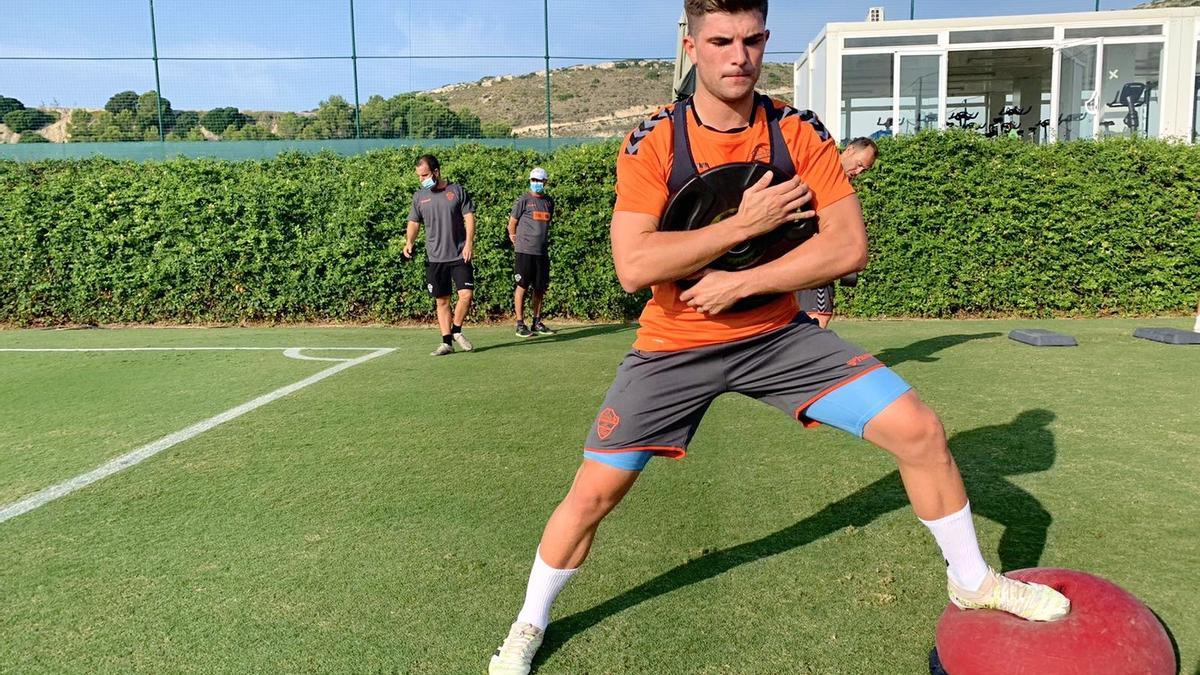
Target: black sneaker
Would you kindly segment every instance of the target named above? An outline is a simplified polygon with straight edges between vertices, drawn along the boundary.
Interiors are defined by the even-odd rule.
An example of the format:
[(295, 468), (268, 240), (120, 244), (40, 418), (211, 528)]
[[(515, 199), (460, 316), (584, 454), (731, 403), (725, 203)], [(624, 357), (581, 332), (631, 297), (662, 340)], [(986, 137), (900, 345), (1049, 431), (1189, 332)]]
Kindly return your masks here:
[(539, 335), (554, 335), (556, 331), (549, 329), (543, 322), (539, 321), (533, 324), (532, 331)]
[(517, 323), (515, 332), (516, 336), (524, 338), (530, 338), (535, 336), (535, 333), (528, 328), (524, 323)]

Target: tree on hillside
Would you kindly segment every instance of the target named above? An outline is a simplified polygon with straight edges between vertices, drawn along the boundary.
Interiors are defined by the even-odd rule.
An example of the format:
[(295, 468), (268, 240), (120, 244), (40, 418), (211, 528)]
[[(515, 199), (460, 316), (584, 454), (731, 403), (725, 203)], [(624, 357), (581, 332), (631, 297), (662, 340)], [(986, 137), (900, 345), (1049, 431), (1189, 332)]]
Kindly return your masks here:
[(405, 112), (400, 110), (401, 104), (399, 96), (387, 99), (379, 95), (372, 95), (361, 109), (361, 118), (362, 136), (372, 138), (396, 138), (406, 136), (406, 125)]
[(430, 99), (422, 97), (413, 100), (407, 114), (407, 137), (414, 138), (443, 138), (454, 137), (460, 119), (446, 106)]
[(91, 140), (91, 126), (93, 122), (93, 114), (89, 111), (81, 109), (76, 109), (71, 111), (66, 129), (68, 137), (68, 142), (80, 142)]
[(482, 136), (480, 117), (468, 109), (464, 109), (457, 110), (455, 114), (458, 119), (456, 127), (456, 135), (460, 137), (473, 138), (477, 138)]
[[(136, 116), (139, 128), (145, 130), (153, 128), (157, 135), (158, 120), (159, 116), (157, 92), (152, 90), (144, 93), (137, 99)], [(171, 108), (171, 104), (168, 99), (162, 98), (162, 117), (164, 129), (169, 130), (175, 125), (175, 113)]]
[(239, 129), (235, 130), (231, 130), (222, 135), (222, 140), (277, 140), (280, 138), (272, 133), (266, 128), (258, 124), (251, 123), (243, 126)]
[(228, 130), (236, 130), (241, 128), (252, 121), (249, 117), (244, 115), (235, 107), (218, 107), (210, 110), (202, 115), (200, 119), (202, 125), (209, 131), (215, 134), (222, 134)]
[(133, 111), (126, 109), (115, 115), (105, 110), (93, 112), (80, 109), (72, 111), (67, 127), (68, 142), (107, 142), (144, 140), (145, 135), (137, 126), (137, 120)]
[(174, 116), (174, 124), (172, 131), (181, 134), (186, 134), (200, 126), (200, 114), (194, 111), (177, 111)]
[(280, 138), (287, 139), (296, 139), (301, 137), (308, 123), (307, 119), (293, 112), (289, 112), (281, 116), (278, 121), (276, 127), (276, 133)]
[(22, 109), (12, 111), (3, 116), (3, 122), (12, 131), (18, 134), (43, 128), (57, 120), (56, 116), (37, 109)]
[(118, 93), (112, 96), (105, 105), (104, 109), (111, 114), (116, 115), (125, 110), (136, 112), (138, 106), (139, 98), (135, 91), (127, 90)]
[(486, 122), (481, 124), (481, 133), (484, 138), (510, 138), (513, 134), (511, 126), (502, 122)]
[(316, 118), (305, 131), (311, 131), (318, 138), (328, 138), (339, 139), (350, 138), (355, 135), (354, 114), (354, 109), (342, 96), (333, 95), (321, 102), (316, 112)]
[(1190, 7), (1200, 7), (1200, 0), (1151, 0), (1136, 6), (1135, 9), (1148, 9), (1167, 8)]
[(0, 96), (0, 119), (1, 119), (10, 112), (24, 109), (25, 107), (22, 102), (14, 98)]

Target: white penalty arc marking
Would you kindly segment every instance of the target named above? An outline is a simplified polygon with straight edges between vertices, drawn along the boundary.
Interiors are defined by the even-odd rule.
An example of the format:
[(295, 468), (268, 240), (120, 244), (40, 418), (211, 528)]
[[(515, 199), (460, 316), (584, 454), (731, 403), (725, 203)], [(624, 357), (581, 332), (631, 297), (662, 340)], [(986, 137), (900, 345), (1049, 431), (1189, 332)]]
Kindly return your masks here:
[(0, 507), (0, 524), (137, 464), (169, 448), (288, 395), (357, 365), (394, 352), (395, 348), (381, 348), (360, 357), (337, 364), (300, 381), (282, 387), (222, 413), (169, 435), (110, 461), (91, 471), (28, 496), (15, 502)]
[(283, 354), (286, 357), (299, 360), (310, 361), (344, 362), (350, 360), (343, 358), (330, 358), (307, 356), (302, 354), (303, 348), (292, 348), (284, 351)]

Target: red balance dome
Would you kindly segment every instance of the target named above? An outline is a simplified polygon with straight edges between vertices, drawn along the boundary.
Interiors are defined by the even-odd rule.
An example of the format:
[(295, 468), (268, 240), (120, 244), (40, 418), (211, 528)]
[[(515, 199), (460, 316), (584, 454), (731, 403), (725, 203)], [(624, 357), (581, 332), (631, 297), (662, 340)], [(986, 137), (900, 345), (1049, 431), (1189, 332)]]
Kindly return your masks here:
[(1063, 593), (1072, 603), (1068, 617), (1052, 622), (1031, 622), (1000, 611), (984, 610), (963, 611), (952, 604), (947, 606), (939, 621), (936, 636), (936, 656), (947, 675), (1173, 675), (1177, 671), (1172, 643), (1157, 617), (1133, 595), (1107, 580), (1080, 571), (1052, 568), (1031, 568), (1008, 573), (1011, 578), (1047, 585)]

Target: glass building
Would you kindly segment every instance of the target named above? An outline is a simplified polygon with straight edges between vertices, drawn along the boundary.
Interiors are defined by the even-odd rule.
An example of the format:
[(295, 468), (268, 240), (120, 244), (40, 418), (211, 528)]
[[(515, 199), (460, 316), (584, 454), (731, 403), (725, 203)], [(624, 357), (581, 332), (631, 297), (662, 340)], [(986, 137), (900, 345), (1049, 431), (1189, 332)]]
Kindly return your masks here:
[(813, 109), (841, 143), (855, 137), (913, 133), (926, 128), (964, 128), (986, 135), (1018, 136), (1032, 142), (1128, 135), (1196, 140), (1200, 132), (1200, 8), (1163, 9), (933, 20), (875, 21), (827, 24), (795, 66), (794, 81), (796, 107)]

